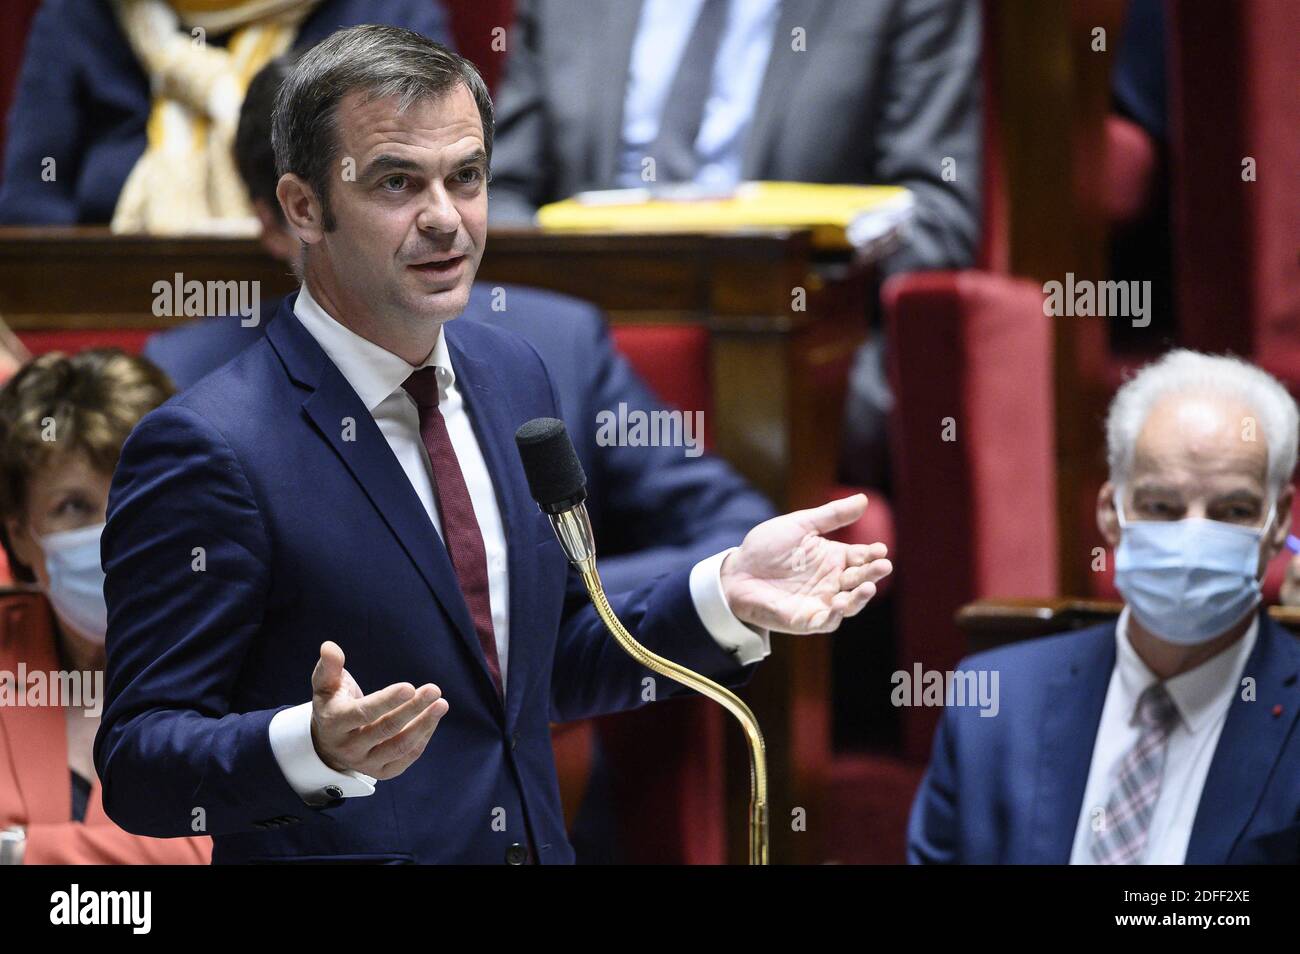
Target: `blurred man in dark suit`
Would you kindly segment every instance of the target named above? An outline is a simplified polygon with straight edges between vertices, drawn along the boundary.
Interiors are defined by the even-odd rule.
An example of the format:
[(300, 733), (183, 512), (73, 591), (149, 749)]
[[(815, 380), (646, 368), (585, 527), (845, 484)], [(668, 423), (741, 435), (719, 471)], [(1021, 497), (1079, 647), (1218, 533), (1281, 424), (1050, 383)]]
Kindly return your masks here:
[[(725, 190), (744, 180), (893, 184), (910, 189), (916, 205), (901, 246), (880, 263), (883, 273), (970, 266), (979, 234), (981, 165), (980, 72), (980, 4), (969, 0), (629, 0), (595, 4), (574, 0), (524, 0), (518, 5), (499, 102), (499, 136), (491, 217), (497, 223), (530, 221), (538, 206), (584, 191), (678, 183)], [(849, 383), (841, 477), (847, 482), (888, 488), (886, 422), (893, 400), (884, 369), (884, 339), (876, 333), (859, 350)]]
[(896, 184), (911, 189), (918, 203), (908, 242), (886, 265), (892, 271), (970, 265), (977, 237), (980, 170), (979, 5), (961, 0), (628, 0), (596, 5), (574, 0), (522, 0), (517, 11), (499, 104), (492, 221), (529, 220), (540, 205), (586, 190), (645, 186), (646, 159), (654, 159), (654, 181), (727, 188), (742, 180)]

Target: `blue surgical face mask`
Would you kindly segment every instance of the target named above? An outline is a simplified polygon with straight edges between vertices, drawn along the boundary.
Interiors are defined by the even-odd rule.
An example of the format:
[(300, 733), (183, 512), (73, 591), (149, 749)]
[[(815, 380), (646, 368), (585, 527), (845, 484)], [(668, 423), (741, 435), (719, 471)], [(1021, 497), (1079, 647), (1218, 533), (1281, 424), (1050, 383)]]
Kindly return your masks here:
[(100, 540), (105, 524), (101, 523), (68, 531), (62, 531), (40, 537), (38, 541), (44, 553), (49, 580), (47, 595), (59, 616), (74, 627), (77, 633), (92, 642), (104, 643), (107, 625), (107, 613), (104, 592), (105, 575), (101, 568), (100, 555)]
[(1251, 528), (1203, 518), (1186, 518), (1175, 521), (1125, 521), (1121, 505), (1122, 489), (1115, 488), (1115, 506), (1122, 534), (1116, 553), (1115, 583), (1134, 617), (1150, 632), (1170, 643), (1188, 646), (1202, 644), (1225, 632), (1258, 605), (1262, 596), (1258, 576), (1261, 541), (1274, 521), (1276, 503), (1272, 501), (1263, 527)]

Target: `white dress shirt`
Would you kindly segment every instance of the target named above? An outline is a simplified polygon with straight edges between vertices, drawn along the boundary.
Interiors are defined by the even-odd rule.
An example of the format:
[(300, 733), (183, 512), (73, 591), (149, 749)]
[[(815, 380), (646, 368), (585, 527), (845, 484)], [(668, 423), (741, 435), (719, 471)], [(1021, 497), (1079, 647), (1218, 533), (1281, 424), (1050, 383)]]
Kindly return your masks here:
[[(774, 42), (781, 9), (781, 0), (731, 0), (717, 53), (709, 92), (695, 145), (700, 161), (693, 182), (705, 187), (728, 188), (740, 182), (745, 144)], [(703, 6), (703, 0), (647, 0), (641, 11), (630, 60), (625, 94), (618, 184), (623, 187), (642, 187), (641, 163), (658, 134), (670, 90)]]
[[(294, 314), (344, 376), (375, 421), (421, 501), (440, 538), (442, 532), (431, 465), (420, 431), (418, 408), (402, 384), (418, 368), (347, 328), (326, 312), (303, 285), (295, 303)], [(440, 391), (439, 407), (466, 483), (485, 546), (489, 578), (489, 600), (503, 687), (508, 686), (509, 624), (507, 548), (505, 530), (488, 469), (461, 396), (441, 327), (433, 349), (419, 368), (434, 366)], [(287, 781), (305, 801), (320, 802), (342, 793), (344, 797), (373, 794), (375, 780), (358, 772), (337, 773), (320, 759), (310, 738), (311, 701), (276, 713), (268, 727), (273, 754)], [(719, 645), (746, 665), (766, 657), (770, 651), (769, 633), (741, 622), (729, 609), (721, 587), (720, 570), (728, 549), (693, 566), (689, 588), (702, 624)], [(326, 793), (327, 787), (337, 787), (338, 793)], [(364, 692), (383, 687), (363, 687)]]
[[(1150, 821), (1142, 864), (1183, 864), (1205, 782), (1229, 708), (1240, 689), (1241, 675), (1258, 636), (1258, 617), (1254, 618), (1243, 638), (1195, 668), (1165, 681), (1179, 716), (1168, 738), (1162, 782)], [(1129, 608), (1125, 606), (1116, 625), (1116, 658), (1093, 750), (1092, 760), (1069, 863), (1094, 864), (1090, 849), (1095, 818), (1113, 791), (1121, 759), (1139, 738), (1140, 728), (1134, 719), (1139, 695), (1159, 679), (1137, 655), (1128, 638)]]

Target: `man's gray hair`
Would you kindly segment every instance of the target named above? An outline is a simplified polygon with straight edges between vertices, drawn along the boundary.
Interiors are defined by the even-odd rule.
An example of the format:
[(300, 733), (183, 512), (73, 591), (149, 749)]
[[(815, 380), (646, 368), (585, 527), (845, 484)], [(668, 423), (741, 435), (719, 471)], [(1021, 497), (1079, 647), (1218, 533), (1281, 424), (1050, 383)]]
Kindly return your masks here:
[(328, 203), (329, 186), (338, 152), (337, 122), (338, 104), (349, 93), (361, 91), (367, 100), (396, 96), (401, 111), (426, 98), (441, 98), (463, 83), (476, 103), (481, 118), (485, 153), (490, 164), (494, 130), (493, 107), (486, 85), (471, 61), (411, 30), (381, 25), (361, 25), (335, 32), (303, 54), (280, 87), (273, 114), (272, 137), (277, 177), (292, 172), (306, 181), (316, 193), (323, 206), (323, 225), (327, 230), (335, 227)]
[(1275, 494), (1281, 491), (1291, 479), (1297, 460), (1297, 442), (1300, 435), (1300, 412), (1294, 399), (1277, 379), (1257, 367), (1235, 357), (1206, 354), (1178, 348), (1146, 366), (1120, 388), (1111, 403), (1106, 423), (1109, 469), (1112, 482), (1126, 484), (1130, 475), (1135, 444), (1139, 433), (1151, 411), (1161, 399), (1174, 394), (1213, 394), (1237, 399), (1252, 411), (1268, 447), (1268, 482)]

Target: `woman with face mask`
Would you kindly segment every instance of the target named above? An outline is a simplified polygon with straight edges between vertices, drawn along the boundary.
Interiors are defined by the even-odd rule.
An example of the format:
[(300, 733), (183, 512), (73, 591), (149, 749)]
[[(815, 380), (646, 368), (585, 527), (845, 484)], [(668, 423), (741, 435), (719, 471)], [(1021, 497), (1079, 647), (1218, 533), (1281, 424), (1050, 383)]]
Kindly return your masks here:
[(0, 863), (53, 864), (97, 863), (208, 863), (210, 838), (157, 839), (133, 835), (117, 827), (104, 813), (91, 750), (103, 702), (106, 616), (99, 546), (112, 474), (125, 439), (140, 418), (167, 399), (174, 389), (165, 375), (149, 362), (114, 349), (95, 349), (72, 356), (50, 353), (28, 363), (0, 391), (0, 536), (16, 586), (0, 591), (0, 854)]

